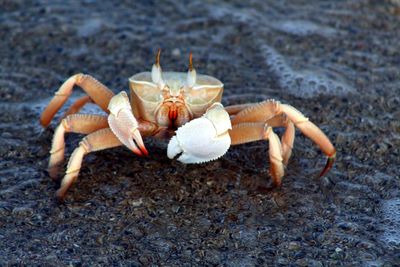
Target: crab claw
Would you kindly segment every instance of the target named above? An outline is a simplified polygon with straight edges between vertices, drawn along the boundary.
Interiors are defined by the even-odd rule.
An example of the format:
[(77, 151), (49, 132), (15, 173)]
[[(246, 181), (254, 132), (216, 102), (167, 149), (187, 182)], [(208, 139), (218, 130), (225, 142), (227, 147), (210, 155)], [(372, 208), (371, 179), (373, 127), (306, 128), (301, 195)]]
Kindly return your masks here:
[(188, 164), (191, 163), (202, 163), (217, 159), (225, 154), (230, 147), (231, 141), (228, 130), (232, 128), (229, 116), (228, 114), (220, 103), (214, 103), (206, 112), (202, 117), (193, 120), (178, 128), (174, 137), (172, 137), (168, 145), (168, 149), (167, 153), (168, 157), (172, 159), (181, 153), (178, 159), (180, 162)]
[(112, 98), (109, 103), (108, 108), (110, 110), (110, 114), (108, 117), (108, 122), (110, 127), (112, 131), (121, 142), (122, 143), (136, 154), (139, 155), (149, 155), (145, 147), (140, 133), (138, 129), (138, 123), (136, 119), (133, 115), (127, 94), (124, 91), (116, 95)]

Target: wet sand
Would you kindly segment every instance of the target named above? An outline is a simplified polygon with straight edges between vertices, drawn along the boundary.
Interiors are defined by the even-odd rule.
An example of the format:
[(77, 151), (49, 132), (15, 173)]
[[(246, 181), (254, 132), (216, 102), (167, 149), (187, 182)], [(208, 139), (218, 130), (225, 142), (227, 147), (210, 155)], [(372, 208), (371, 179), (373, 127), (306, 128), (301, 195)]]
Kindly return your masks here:
[[(0, 265), (147, 266), (151, 264), (170, 266), (339, 266), (397, 266), (400, 261), (400, 158), (400, 70), (400, 4), (396, 1), (267, 1), (255, 0), (245, 4), (241, 1), (176, 2), (120, 1), (116, 4), (85, 0), (66, 5), (61, 1), (0, 1)], [(144, 142), (151, 155), (140, 159), (123, 147), (90, 154), (86, 157), (77, 183), (71, 189), (64, 204), (59, 204), (53, 197), (59, 185), (50, 179), (46, 171), (52, 136), (57, 120), (45, 131), (39, 125), (39, 115), (65, 78), (79, 72), (91, 74), (115, 91), (128, 90), (128, 77), (151, 68), (158, 47), (163, 49), (161, 63), (164, 70), (186, 71), (189, 51), (193, 52), (195, 66), (198, 72), (215, 76), (225, 84), (223, 105), (260, 101), (273, 98), (292, 105), (304, 113), (326, 133), (338, 149), (338, 157), (333, 169), (320, 180), (318, 175), (325, 162), (324, 154), (298, 131), (292, 156), (280, 190), (265, 190), (270, 184), (267, 142), (258, 142), (231, 148), (223, 158), (207, 164), (186, 165), (168, 159), (166, 153), (167, 141), (148, 139)], [(83, 136), (67, 135), (67, 159)], [(84, 112), (100, 112), (90, 106)], [(73, 99), (83, 94), (76, 88)]]

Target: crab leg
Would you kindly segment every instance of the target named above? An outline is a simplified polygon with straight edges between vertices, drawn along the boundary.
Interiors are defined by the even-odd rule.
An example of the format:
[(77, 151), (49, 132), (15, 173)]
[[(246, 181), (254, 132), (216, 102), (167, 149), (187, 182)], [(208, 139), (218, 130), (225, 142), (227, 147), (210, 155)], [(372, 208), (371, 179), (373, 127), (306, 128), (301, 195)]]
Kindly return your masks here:
[(91, 76), (82, 74), (77, 74), (72, 76), (64, 82), (42, 114), (40, 120), (41, 124), (45, 127), (49, 124), (56, 113), (61, 107), (65, 103), (72, 92), (74, 86), (77, 85), (81, 87), (98, 106), (107, 112), (107, 107), (110, 100), (113, 97), (114, 93), (104, 85)]
[(226, 106), (225, 109), (228, 113), (230, 115), (235, 115), (241, 111), (245, 109), (255, 105), (255, 104), (248, 103), (246, 104), (240, 104), (236, 105)]
[[(70, 158), (68, 164), (66, 173), (61, 183), (60, 189), (58, 190), (56, 194), (59, 200), (63, 200), (67, 191), (70, 187), (76, 180), (78, 176), (81, 166), (83, 158), (86, 154), (93, 152), (111, 148), (116, 147), (123, 145), (123, 144), (110, 128), (104, 128), (91, 133), (82, 139), (83, 140), (79, 143), (79, 147), (75, 149)], [(159, 130), (155, 124), (148, 122), (144, 121), (139, 124), (138, 128), (143, 136), (150, 136), (155, 134)], [(77, 114), (75, 115), (71, 115), (67, 117), (76, 116), (81, 114)]]
[(63, 118), (67, 117), (69, 115), (77, 113), (81, 110), (82, 107), (88, 103), (93, 103), (92, 99), (87, 95), (86, 95), (77, 99), (68, 109), (65, 113), (64, 112)]
[(273, 131), (272, 127), (265, 123), (255, 122), (248, 123), (242, 123), (234, 125), (229, 132), (231, 139), (231, 144), (235, 145), (262, 140), (269, 140), (269, 158), (271, 163), (270, 172), (275, 186), (280, 187), (283, 175), (284, 175), (284, 168), (282, 154), (282, 148), (281, 143), (277, 135)]
[(70, 187), (76, 180), (78, 176), (81, 166), (83, 158), (88, 153), (106, 149), (121, 146), (122, 144), (109, 128), (101, 129), (88, 135), (79, 143), (79, 147), (75, 149), (70, 158), (67, 168), (66, 174), (62, 180), (60, 188), (57, 190), (56, 195), (59, 200), (63, 200), (67, 191)]
[(273, 100), (270, 100), (262, 102), (255, 104), (254, 104), (244, 109), (239, 112), (234, 116), (232, 120), (232, 124), (238, 124), (244, 122), (265, 122), (270, 119), (278, 115), (280, 115), (279, 110), (279, 102)]
[[(326, 164), (320, 175), (321, 176), (326, 174), (332, 166), (336, 155), (336, 150), (328, 138), (316, 125), (311, 122), (300, 112), (290, 105), (282, 104), (273, 100), (268, 100), (252, 106), (239, 112), (232, 120), (233, 125), (243, 122), (255, 122), (271, 120), (274, 116), (282, 115), (283, 114), (287, 116), (289, 120), (309, 138), (320, 147), (323, 153), (327, 155), (328, 159)], [(292, 146), (294, 138), (294, 130), (289, 122), (287, 135), (283, 137), (283, 143), (285, 143), (283, 151), (285, 160), (290, 156)]]
[(286, 167), (291, 156), (295, 137), (295, 127), (292, 121), (291, 121), (287, 119), (286, 122), (286, 129), (283, 135), (281, 140), (282, 144), (282, 151), (283, 163), (284, 163)]
[(51, 178), (55, 179), (57, 175), (59, 165), (63, 162), (64, 158), (65, 143), (64, 138), (65, 133), (70, 132), (84, 134), (88, 134), (103, 128), (107, 128), (108, 126), (107, 117), (98, 115), (76, 114), (72, 114), (63, 119), (59, 125), (56, 129), (53, 137), (52, 146), (50, 153), (50, 158), (48, 166), (48, 171)]
[(324, 154), (328, 156), (327, 162), (324, 168), (319, 175), (320, 177), (324, 175), (332, 168), (336, 155), (336, 150), (326, 135), (314, 124), (300, 112), (296, 109), (290, 105), (282, 104), (281, 107), (282, 112), (287, 115), (290, 120), (294, 123), (296, 127), (300, 129), (304, 135), (305, 135), (317, 144), (320, 148)]
[[(277, 115), (276, 111), (278, 106), (277, 102), (272, 100), (254, 104), (242, 104), (229, 106), (224, 109), (231, 115), (239, 115), (233, 117), (232, 124), (238, 124), (244, 122), (262, 122), (267, 124), (272, 127), (285, 127), (286, 129), (281, 139), (282, 147), (282, 155), (284, 164), (287, 165), (291, 155), (294, 141), (295, 137), (295, 128), (293, 123), (283, 114)], [(264, 113), (254, 112), (260, 108)]]

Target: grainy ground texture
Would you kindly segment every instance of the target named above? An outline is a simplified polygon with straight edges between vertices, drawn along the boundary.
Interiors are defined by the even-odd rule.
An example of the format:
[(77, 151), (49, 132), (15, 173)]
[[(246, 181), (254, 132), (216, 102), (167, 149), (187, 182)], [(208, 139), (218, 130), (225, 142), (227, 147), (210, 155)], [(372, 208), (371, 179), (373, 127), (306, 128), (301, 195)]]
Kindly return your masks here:
[[(400, 266), (400, 252), (400, 107), (400, 5), (399, 1), (272, 1), (132, 1), (44, 1), (0, 0), (0, 265), (105, 266), (193, 266)], [(45, 131), (39, 126), (39, 115), (62, 82), (76, 72), (89, 73), (117, 92), (128, 89), (127, 78), (138, 72), (150, 70), (158, 47), (163, 49), (161, 61), (164, 70), (186, 71), (189, 51), (193, 52), (197, 72), (213, 75), (225, 83), (224, 104), (252, 102), (273, 98), (295, 106), (319, 126), (331, 139), (338, 151), (337, 163), (324, 179), (317, 178), (326, 158), (311, 142), (297, 131), (293, 157), (288, 166), (282, 189), (270, 191), (264, 189), (270, 184), (267, 142), (258, 142), (232, 148), (224, 157), (214, 162), (200, 165), (184, 165), (166, 157), (167, 141), (145, 140), (150, 156), (141, 159), (123, 147), (91, 154), (85, 158), (80, 176), (62, 205), (53, 198), (58, 185), (51, 180), (46, 171), (51, 140), (57, 120)], [(69, 135), (67, 139), (67, 158), (83, 136)], [(73, 99), (83, 94), (76, 88)], [(83, 112), (97, 112), (93, 106)]]

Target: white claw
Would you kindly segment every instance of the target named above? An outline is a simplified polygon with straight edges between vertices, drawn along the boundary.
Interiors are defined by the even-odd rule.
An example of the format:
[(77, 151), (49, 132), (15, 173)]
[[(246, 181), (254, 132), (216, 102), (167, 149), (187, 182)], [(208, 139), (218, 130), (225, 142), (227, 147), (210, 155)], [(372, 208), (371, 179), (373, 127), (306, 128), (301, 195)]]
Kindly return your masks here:
[(128, 96), (127, 96), (126, 92), (123, 91), (111, 98), (108, 107), (110, 113), (108, 117), (108, 121), (110, 128), (116, 136), (124, 145), (130, 149), (135, 153), (139, 155), (146, 154), (148, 153), (144, 145), (142, 138), (138, 129), (138, 123), (135, 117), (133, 116)]
[(178, 159), (180, 162), (188, 164), (191, 163), (202, 163), (217, 159), (225, 154), (230, 147), (231, 141), (228, 131), (231, 127), (230, 119), (228, 114), (220, 103), (217, 103), (212, 105), (202, 117), (193, 120), (180, 127), (176, 132), (176, 136), (171, 139), (168, 145), (168, 149), (167, 153), (168, 157), (172, 159), (180, 153), (182, 153)]

